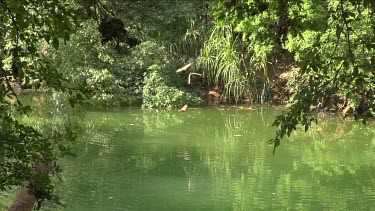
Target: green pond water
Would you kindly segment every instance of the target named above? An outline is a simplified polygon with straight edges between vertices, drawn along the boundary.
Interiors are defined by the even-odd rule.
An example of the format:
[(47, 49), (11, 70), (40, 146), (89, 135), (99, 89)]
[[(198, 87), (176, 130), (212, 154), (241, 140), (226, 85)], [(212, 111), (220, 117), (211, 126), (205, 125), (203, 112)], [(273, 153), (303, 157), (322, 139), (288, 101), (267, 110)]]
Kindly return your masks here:
[(92, 111), (87, 113), (83, 125), (85, 132), (73, 149), (77, 156), (64, 158), (61, 162), (64, 172), (62, 176), (63, 184), (58, 186), (58, 191), (67, 207), (65, 208), (47, 205), (45, 210), (86, 211), (139, 210), (270, 210), (370, 210), (375, 208), (375, 132), (372, 126), (365, 127), (359, 123), (343, 120), (337, 117), (328, 115), (306, 135), (301, 129), (291, 137), (284, 140), (273, 157), (272, 152), (273, 147), (266, 142), (274, 136), (275, 128), (270, 127), (274, 118), (281, 110), (270, 108), (239, 109), (233, 107), (191, 109), (181, 114), (174, 110), (153, 110), (127, 109), (112, 111)]

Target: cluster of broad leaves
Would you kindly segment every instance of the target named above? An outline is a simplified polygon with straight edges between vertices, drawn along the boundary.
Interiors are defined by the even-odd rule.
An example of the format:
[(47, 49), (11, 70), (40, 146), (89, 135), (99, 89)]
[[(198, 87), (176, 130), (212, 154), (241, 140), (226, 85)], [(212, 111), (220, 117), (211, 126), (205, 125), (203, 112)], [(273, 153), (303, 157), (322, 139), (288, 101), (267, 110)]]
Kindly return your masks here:
[(214, 8), (214, 15), (218, 24), (229, 25), (237, 32), (242, 34), (242, 39), (247, 40), (250, 48), (256, 55), (269, 54), (282, 50), (289, 52), (294, 55), (294, 59), (299, 65), (298, 75), (294, 85), (295, 89), (289, 103), (289, 111), (276, 118), (274, 125), (279, 127), (276, 137), (270, 141), (278, 146), (284, 135), (289, 135), (300, 123), (307, 131), (312, 123), (317, 122), (316, 111), (320, 109), (338, 109), (336, 105), (341, 104), (347, 111), (351, 110), (356, 118), (365, 120), (374, 114), (374, 91), (375, 79), (374, 75), (375, 59), (375, 40), (373, 34), (375, 30), (375, 20), (374, 15), (375, 3), (369, 0), (351, 1), (335, 0), (331, 1), (285, 0), (280, 1), (240, 0), (236, 1), (216, 1), (216, 8)]

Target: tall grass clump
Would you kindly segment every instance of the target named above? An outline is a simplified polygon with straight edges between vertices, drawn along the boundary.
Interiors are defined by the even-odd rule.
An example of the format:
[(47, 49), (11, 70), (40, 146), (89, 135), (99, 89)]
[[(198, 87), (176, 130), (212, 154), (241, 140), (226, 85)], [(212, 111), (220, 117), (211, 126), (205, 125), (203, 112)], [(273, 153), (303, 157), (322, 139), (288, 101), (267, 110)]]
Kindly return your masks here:
[(203, 46), (199, 60), (206, 80), (208, 84), (222, 87), (223, 91), (223, 97), (229, 100), (233, 99), (237, 102), (250, 101), (264, 103), (267, 97), (268, 74), (267, 67), (267, 56), (264, 54), (257, 54), (253, 52), (249, 46), (249, 40), (243, 40), (241, 34), (234, 31), (232, 25), (222, 25), (218, 24), (213, 28), (210, 36)]

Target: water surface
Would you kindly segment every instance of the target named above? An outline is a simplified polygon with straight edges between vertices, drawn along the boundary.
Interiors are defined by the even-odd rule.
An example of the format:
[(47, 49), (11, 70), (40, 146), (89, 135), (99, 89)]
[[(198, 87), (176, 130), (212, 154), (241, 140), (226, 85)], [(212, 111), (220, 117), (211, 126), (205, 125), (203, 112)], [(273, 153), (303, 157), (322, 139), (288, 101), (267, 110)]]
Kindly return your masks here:
[(129, 109), (113, 111), (89, 111), (83, 125), (85, 132), (73, 150), (78, 157), (68, 157), (61, 161), (64, 170), (63, 183), (58, 189), (67, 208), (46, 208), (46, 210), (86, 211), (135, 210), (257, 210), (369, 210), (375, 208), (375, 181), (374, 130), (355, 122), (345, 121), (329, 115), (307, 134), (300, 131), (282, 143), (273, 157), (271, 147), (266, 141), (273, 137), (275, 129), (271, 127), (274, 116), (281, 112), (274, 108), (256, 108), (252, 109), (224, 108), (212, 108), (190, 109), (186, 112), (180, 113), (176, 111)]

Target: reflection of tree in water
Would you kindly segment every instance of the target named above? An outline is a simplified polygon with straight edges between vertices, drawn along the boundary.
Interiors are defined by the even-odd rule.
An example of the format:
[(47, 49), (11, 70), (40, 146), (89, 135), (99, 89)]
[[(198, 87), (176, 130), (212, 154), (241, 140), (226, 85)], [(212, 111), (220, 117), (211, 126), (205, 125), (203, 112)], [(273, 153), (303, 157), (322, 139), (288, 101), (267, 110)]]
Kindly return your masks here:
[(180, 125), (183, 123), (183, 119), (181, 113), (170, 111), (172, 110), (163, 110), (145, 109), (143, 112), (143, 117), (142, 115), (143, 120), (144, 128), (146, 132), (163, 133), (171, 127), (175, 126)]
[[(253, 124), (250, 119), (233, 118), (231, 116), (227, 119), (226, 126), (230, 130), (216, 131), (213, 144), (215, 145), (207, 148), (205, 163), (210, 169), (213, 186), (213, 195), (217, 201), (230, 198), (233, 210), (247, 210), (251, 208), (262, 209), (275, 209), (279, 210), (292, 209), (302, 210), (321, 209), (331, 209), (348, 210), (356, 207), (365, 208), (375, 204), (375, 200), (371, 200), (375, 194), (373, 190), (375, 180), (369, 175), (374, 175), (373, 160), (373, 150), (364, 148), (370, 144), (374, 136), (374, 130), (370, 128), (364, 129), (357, 125), (331, 118), (322, 121), (319, 128), (314, 128), (307, 134), (298, 134), (290, 138), (299, 141), (288, 144), (286, 152), (277, 152), (274, 158), (270, 156), (270, 149), (260, 144), (253, 148), (249, 147), (238, 142), (234, 136), (238, 127), (245, 127)], [(249, 140), (260, 138), (249, 133), (245, 138)], [(282, 159), (283, 167), (277, 166), (271, 163), (280, 164), (275, 159)], [(248, 149), (248, 153), (244, 153), (244, 147)], [(363, 178), (370, 176), (368, 181)], [(262, 133), (268, 133), (264, 129)], [(266, 140), (262, 136), (260, 140)], [(363, 143), (365, 138), (368, 142)]]
[[(374, 194), (373, 188), (375, 184), (375, 181), (371, 178), (375, 171), (373, 164), (374, 151), (369, 147), (375, 130), (371, 127), (364, 128), (360, 123), (343, 121), (336, 118), (328, 118), (323, 120), (323, 128), (315, 128), (309, 133), (295, 137), (301, 139), (302, 145), (291, 145), (289, 149), (290, 153), (300, 155), (293, 163), (293, 171), (283, 173), (282, 177), (278, 179), (278, 195), (282, 195), (279, 202), (287, 205), (291, 203), (287, 201), (294, 198), (300, 199), (294, 205), (312, 209), (327, 209), (342, 210), (365, 209), (369, 206), (375, 205)], [(315, 204), (311, 202), (320, 202)]]
[[(247, 199), (254, 200), (252, 193), (260, 192), (255, 189), (263, 185), (261, 182), (255, 183), (260, 178), (250, 177), (253, 181), (254, 186), (246, 186), (252, 188), (254, 191), (244, 192), (240, 189), (249, 175), (259, 174), (263, 179), (268, 173), (263, 171), (265, 165), (265, 158), (270, 149), (266, 143), (267, 138), (266, 135), (269, 129), (262, 120), (262, 114), (257, 111), (247, 111), (237, 110), (239, 111), (221, 112), (222, 117), (221, 126), (208, 128), (211, 132), (206, 133), (209, 137), (204, 138), (212, 141), (206, 142), (206, 146), (202, 147), (204, 158), (204, 164), (208, 167), (210, 174), (210, 178), (212, 185), (212, 194), (213, 200), (217, 203), (232, 203), (232, 209), (235, 210), (242, 207), (243, 201)], [(250, 207), (243, 207), (247, 211)], [(265, 117), (270, 119), (270, 116)]]
[[(81, 164), (65, 168), (70, 176), (66, 180), (69, 185), (90, 193), (89, 200), (93, 203), (101, 203), (108, 200), (108, 196), (113, 197), (113, 206), (126, 200), (133, 208), (151, 208), (139, 198), (147, 197), (150, 191), (159, 191), (153, 200), (161, 201), (165, 200), (161, 206), (167, 207), (179, 203), (191, 202), (192, 207), (197, 203), (206, 203), (205, 206), (215, 210), (280, 210), (293, 209), (297, 210), (334, 209), (350, 210), (358, 207), (362, 209), (375, 204), (371, 199), (375, 197), (374, 186), (373, 150), (371, 143), (375, 131), (369, 127), (365, 129), (355, 124), (328, 118), (320, 122), (319, 126), (324, 128), (315, 127), (307, 134), (297, 133), (278, 149), (275, 156), (272, 156), (272, 147), (266, 143), (275, 130), (269, 126), (273, 116), (272, 110), (263, 112), (255, 111), (236, 110), (192, 109), (185, 113), (169, 111), (133, 111), (126, 115), (115, 113), (96, 114), (87, 120), (87, 136), (77, 146), (78, 157), (69, 161)], [(89, 171), (90, 165), (96, 168), (95, 172)], [(73, 178), (85, 178), (85, 183)], [(171, 200), (169, 194), (174, 194), (175, 198)], [(69, 189), (63, 195), (68, 197)], [(124, 188), (130, 191), (124, 194)], [(173, 193), (168, 191), (174, 188)]]

